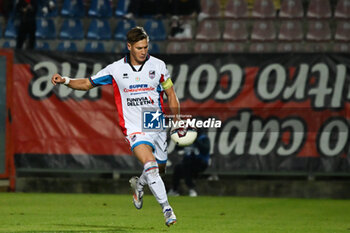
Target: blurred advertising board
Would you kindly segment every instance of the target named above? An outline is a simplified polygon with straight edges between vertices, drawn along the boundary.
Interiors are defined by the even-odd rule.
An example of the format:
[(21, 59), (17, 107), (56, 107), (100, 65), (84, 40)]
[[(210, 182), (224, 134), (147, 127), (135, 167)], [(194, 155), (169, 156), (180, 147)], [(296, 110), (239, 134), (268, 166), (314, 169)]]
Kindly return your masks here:
[[(181, 103), (181, 113), (186, 117), (210, 121), (221, 121), (220, 128), (209, 122), (207, 128), (211, 143), (212, 169), (219, 172), (300, 172), (343, 173), (350, 171), (349, 147), (350, 143), (349, 105), (350, 95), (350, 57), (345, 54), (219, 54), (206, 55), (193, 54), (189, 55), (159, 55), (166, 63), (174, 84), (176, 92)], [(30, 168), (44, 167), (51, 168), (114, 169), (137, 169), (141, 166), (131, 155), (130, 150), (118, 125), (118, 114), (115, 106), (112, 86), (105, 86), (92, 89), (88, 92), (72, 90), (63, 85), (54, 87), (50, 82), (51, 75), (57, 72), (72, 78), (81, 78), (88, 77), (114, 61), (122, 58), (124, 54), (102, 54), (66, 53), (55, 53), (16, 51), (14, 68), (13, 119), (15, 129), (14, 142), (16, 166)], [(175, 156), (174, 145), (170, 142), (168, 150), (171, 158)]]

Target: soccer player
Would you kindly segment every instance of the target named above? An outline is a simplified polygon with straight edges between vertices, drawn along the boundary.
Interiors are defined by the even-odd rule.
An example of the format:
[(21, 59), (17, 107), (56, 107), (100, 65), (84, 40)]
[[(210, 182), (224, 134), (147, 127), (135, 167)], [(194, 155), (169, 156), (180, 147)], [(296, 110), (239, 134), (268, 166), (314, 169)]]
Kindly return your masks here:
[(176, 217), (172, 208), (168, 202), (165, 186), (159, 172), (164, 173), (167, 159), (167, 152), (166, 131), (160, 131), (146, 132), (142, 129), (143, 121), (142, 115), (145, 108), (150, 108), (157, 111), (152, 117), (157, 118), (163, 113), (163, 91), (167, 95), (169, 107), (174, 117), (175, 122), (180, 120), (180, 105), (167, 69), (165, 63), (161, 60), (149, 55), (148, 50), (149, 37), (142, 27), (136, 27), (127, 32), (127, 45), (129, 52), (125, 57), (107, 66), (91, 77), (79, 79), (72, 79), (56, 74), (53, 75), (51, 81), (53, 85), (60, 84), (64, 84), (73, 89), (78, 90), (88, 90), (97, 86), (110, 84), (113, 85), (115, 100), (119, 117), (119, 124), (130, 146), (133, 153), (143, 165), (144, 169), (140, 177), (132, 177), (129, 181), (134, 192), (133, 197), (134, 206), (138, 209), (142, 209), (143, 199), (143, 187), (147, 184), (158, 202), (161, 206), (164, 214), (166, 226), (170, 226), (176, 222)]

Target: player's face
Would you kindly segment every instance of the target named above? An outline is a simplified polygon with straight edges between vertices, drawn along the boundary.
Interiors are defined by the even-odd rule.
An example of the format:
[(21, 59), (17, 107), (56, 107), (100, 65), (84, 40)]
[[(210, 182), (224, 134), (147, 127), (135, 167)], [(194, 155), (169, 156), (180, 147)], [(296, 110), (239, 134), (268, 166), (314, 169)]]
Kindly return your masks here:
[(133, 44), (127, 43), (128, 49), (130, 52), (130, 57), (132, 66), (133, 65), (141, 65), (145, 60), (147, 56), (148, 50), (148, 43), (147, 39), (144, 39)]

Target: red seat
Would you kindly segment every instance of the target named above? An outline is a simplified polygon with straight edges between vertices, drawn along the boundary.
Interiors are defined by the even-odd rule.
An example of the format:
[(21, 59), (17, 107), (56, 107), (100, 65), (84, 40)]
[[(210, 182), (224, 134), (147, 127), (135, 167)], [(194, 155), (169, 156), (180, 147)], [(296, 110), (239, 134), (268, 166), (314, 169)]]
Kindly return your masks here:
[(348, 53), (350, 53), (350, 44), (348, 43), (335, 43), (333, 47), (333, 52)]
[(224, 17), (231, 18), (245, 18), (249, 16), (248, 13), (247, 1), (243, 0), (228, 0), (225, 6), (224, 15)]
[(275, 52), (275, 47), (273, 43), (259, 42), (254, 43), (254, 42), (250, 44), (249, 48), (249, 52), (254, 53), (268, 53)]
[(254, 3), (252, 11), (252, 16), (256, 18), (274, 18), (276, 15), (276, 13), (274, 5), (272, 0), (255, 0)]
[(194, 46), (194, 53), (216, 53), (217, 51), (216, 47), (215, 42), (196, 42)]
[(224, 42), (223, 44), (222, 42), (221, 51), (223, 53), (231, 53), (240, 52), (244, 52), (245, 48), (245, 44), (243, 43), (226, 42)]
[(310, 18), (329, 18), (333, 15), (332, 14), (331, 8), (329, 0), (310, 0), (307, 12), (307, 17)]
[(302, 51), (302, 47), (301, 43), (292, 43), (286, 42), (288, 43), (283, 42), (282, 43), (278, 43), (277, 48), (277, 52), (300, 52)]
[(166, 53), (171, 54), (184, 54), (191, 53), (190, 46), (189, 42), (188, 42), (173, 41), (168, 43), (166, 49)]
[(321, 42), (311, 42), (313, 43), (308, 43), (304, 45), (304, 51), (307, 52), (329, 52), (330, 50), (330, 45), (329, 43)]
[(338, 20), (337, 23), (335, 35), (334, 39), (338, 41), (350, 41), (350, 20)]
[(224, 29), (223, 36), (222, 36), (224, 40), (232, 40), (236, 41), (240, 40), (244, 40), (248, 39), (248, 37), (247, 22), (244, 20), (227, 20), (225, 23)]
[(196, 35), (196, 39), (203, 40), (216, 40), (220, 39), (221, 35), (221, 34), (218, 21), (214, 19), (207, 19), (202, 21), (201, 21), (198, 27), (198, 29)]
[(307, 40), (315, 41), (319, 41), (330, 40), (331, 38), (331, 34), (330, 27), (328, 21), (322, 20), (309, 20), (308, 23), (308, 29), (306, 37)]
[(279, 15), (280, 18), (302, 18), (304, 15), (304, 11), (303, 6), (301, 0), (286, 0), (282, 1), (280, 10)]
[(282, 20), (281, 23), (278, 36), (278, 39), (284, 41), (299, 41), (303, 39), (303, 34), (302, 25), (300, 20)]
[(251, 39), (254, 40), (263, 41), (274, 40), (276, 37), (276, 30), (274, 24), (275, 23), (271, 20), (256, 20), (253, 25), (253, 27), (251, 35)]
[(220, 0), (201, 0), (200, 4), (201, 6), (201, 12), (199, 16), (199, 18), (216, 18), (220, 17)]
[(339, 0), (337, 3), (335, 10), (334, 15), (336, 18), (350, 18), (350, 0)]

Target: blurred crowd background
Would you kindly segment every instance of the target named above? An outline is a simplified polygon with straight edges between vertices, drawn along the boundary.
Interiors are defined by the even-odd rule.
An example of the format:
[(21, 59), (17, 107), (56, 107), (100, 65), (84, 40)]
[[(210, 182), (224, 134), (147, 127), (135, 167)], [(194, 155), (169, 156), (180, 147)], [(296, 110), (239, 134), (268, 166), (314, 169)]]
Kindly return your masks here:
[[(150, 35), (150, 52), (154, 54), (159, 53), (231, 53), (250, 52), (254, 53), (285, 52), (335, 52), (350, 53), (350, 0), (22, 0), (37, 5), (34, 12), (35, 22), (35, 41), (33, 45), (27, 41), (20, 48), (33, 48), (37, 50), (56, 51), (112, 52), (121, 53), (126, 52), (125, 33), (135, 25), (143, 26)], [(19, 9), (18, 4), (21, 0), (0, 0), (0, 48), (16, 48), (16, 39), (19, 35), (23, 10)], [(29, 29), (28, 24), (24, 28)]]

